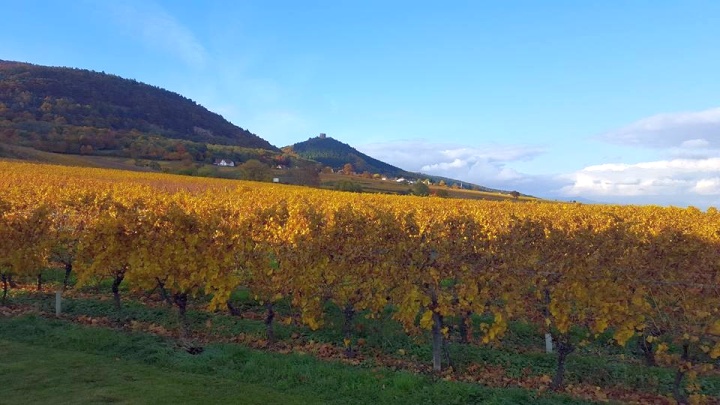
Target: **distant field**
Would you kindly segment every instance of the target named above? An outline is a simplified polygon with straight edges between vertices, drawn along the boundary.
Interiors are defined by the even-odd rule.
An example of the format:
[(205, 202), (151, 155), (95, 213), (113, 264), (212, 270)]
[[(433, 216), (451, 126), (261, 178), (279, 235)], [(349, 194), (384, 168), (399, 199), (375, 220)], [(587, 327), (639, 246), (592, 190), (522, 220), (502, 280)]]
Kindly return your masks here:
[[(139, 160), (131, 158), (109, 156), (62, 154), (42, 151), (32, 148), (14, 145), (0, 144), (0, 158), (16, 159), (25, 161), (72, 166), (99, 168), (134, 171), (149, 172), (158, 172), (145, 165), (151, 161), (143, 159)], [(188, 167), (194, 168), (198, 166), (211, 166), (219, 173), (229, 173), (236, 172), (240, 169), (232, 167), (219, 167), (201, 163), (194, 162), (190, 165), (177, 161), (157, 161), (161, 169), (170, 172), (175, 172)]]
[[(349, 181), (361, 185), (364, 192), (384, 193), (393, 194), (401, 194), (408, 193), (411, 189), (412, 185), (389, 180), (373, 179), (360, 176), (350, 176), (338, 173), (321, 173), (321, 186), (324, 188), (333, 189), (338, 182), (345, 181)], [(449, 198), (502, 201), (514, 200), (514, 198), (508, 194), (462, 189), (456, 189), (445, 186), (432, 185), (430, 188), (431, 192), (436, 192), (440, 190), (446, 190)], [(517, 200), (522, 201), (540, 201), (536, 198), (520, 196)]]
[(0, 143), (0, 157), (44, 163), (64, 165), (88, 167), (108, 167), (106, 163), (94, 162), (86, 156), (61, 154), (42, 151), (32, 148), (14, 145), (4, 144)]
[[(146, 166), (136, 164), (136, 160), (131, 158), (110, 157), (91, 155), (75, 155), (46, 152), (27, 147), (12, 145), (0, 144), (0, 157), (61, 165), (147, 172), (154, 171)], [(348, 176), (336, 173), (321, 173), (320, 178), (322, 188), (333, 189), (336, 184), (341, 181), (350, 181), (363, 187), (363, 192), (391, 194), (407, 194), (412, 186), (391, 180), (370, 179), (360, 176)], [(432, 193), (444, 189), (450, 198), (499, 201), (507, 201), (515, 199), (507, 194), (443, 187), (434, 185), (430, 187)], [(194, 163), (190, 166), (194, 168), (198, 165), (201, 167), (210, 166), (224, 177), (231, 178), (239, 175), (239, 169), (235, 167), (218, 167), (205, 164)], [(175, 173), (187, 167), (182, 162), (172, 161), (159, 161), (160, 169)], [(521, 196), (517, 201), (539, 201), (539, 199)], [(282, 175), (281, 171), (274, 175)]]
[(14, 145), (0, 144), (0, 157), (43, 163), (84, 167), (102, 168), (137, 171), (151, 171), (146, 167), (134, 165), (135, 159), (87, 155), (79, 155), (55, 153), (42, 151), (32, 148)]

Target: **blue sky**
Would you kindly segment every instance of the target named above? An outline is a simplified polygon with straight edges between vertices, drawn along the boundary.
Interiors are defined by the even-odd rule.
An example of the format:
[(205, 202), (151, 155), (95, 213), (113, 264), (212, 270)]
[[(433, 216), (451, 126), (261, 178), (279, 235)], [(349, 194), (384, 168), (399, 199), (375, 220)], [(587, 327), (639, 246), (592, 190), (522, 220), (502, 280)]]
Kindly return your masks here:
[(380, 159), (401, 167), (555, 199), (582, 198), (598, 202), (720, 206), (720, 51), (720, 2), (714, 1), (427, 1), (159, 1), (63, 1), (4, 1), (3, 23), (0, 27), (0, 59), (104, 71), (169, 89), (190, 98), (280, 147), (324, 133)]

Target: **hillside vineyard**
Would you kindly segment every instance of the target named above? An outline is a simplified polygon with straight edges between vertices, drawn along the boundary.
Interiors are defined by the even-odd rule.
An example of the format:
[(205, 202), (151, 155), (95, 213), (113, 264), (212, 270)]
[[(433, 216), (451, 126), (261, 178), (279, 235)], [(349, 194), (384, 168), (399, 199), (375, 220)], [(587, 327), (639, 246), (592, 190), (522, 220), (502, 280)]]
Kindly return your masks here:
[[(683, 373), (720, 356), (720, 214), (717, 210), (542, 203), (486, 202), (342, 193), (270, 184), (6, 162), (0, 162), (0, 269), (5, 290), (10, 277), (34, 277), (44, 265), (68, 263), (81, 284), (102, 278), (112, 279), (115, 298), (119, 300), (118, 284), (126, 282), (130, 289), (151, 290), (161, 283), (182, 313), (192, 297), (209, 301), (209, 310), (223, 309), (233, 290), (246, 287), (267, 308), (271, 322), (274, 303), (284, 299), (297, 311), (296, 320), (316, 329), (322, 327), (327, 301), (344, 310), (350, 323), (354, 314), (372, 317), (389, 310), (410, 335), (430, 332), (437, 351), (436, 369), (440, 368), (439, 349), (452, 323), (462, 322), (465, 338), (476, 345), (500, 340), (510, 320), (520, 320), (536, 324), (553, 335), (560, 357), (573, 351), (572, 327), (588, 331), (588, 340), (608, 330), (620, 346), (636, 335), (657, 346), (656, 355), (668, 357)], [(683, 348), (675, 355), (666, 354), (668, 345)], [(349, 334), (344, 345), (353, 344)]]

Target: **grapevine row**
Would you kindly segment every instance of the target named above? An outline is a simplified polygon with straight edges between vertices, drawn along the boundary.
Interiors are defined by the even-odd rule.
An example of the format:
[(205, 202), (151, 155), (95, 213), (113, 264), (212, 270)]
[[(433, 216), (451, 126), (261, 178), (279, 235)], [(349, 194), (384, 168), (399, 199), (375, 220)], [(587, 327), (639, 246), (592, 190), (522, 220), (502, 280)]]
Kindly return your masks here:
[[(349, 194), (301, 188), (171, 176), (0, 162), (0, 269), (5, 290), (11, 277), (35, 277), (41, 268), (55, 262), (75, 273), (80, 284), (101, 278), (111, 278), (116, 305), (120, 306), (119, 285), (126, 282), (132, 289), (147, 290), (161, 286), (183, 315), (189, 298), (208, 295), (210, 310), (223, 308), (234, 290), (246, 287), (267, 309), (268, 336), (271, 340), (275, 303), (286, 299), (299, 312), (301, 321), (314, 329), (322, 327), (327, 301), (342, 309), (346, 320), (344, 343), (350, 355), (353, 351), (352, 323), (357, 313), (372, 317), (391, 307), (393, 316), (411, 335), (430, 331), (433, 341), (433, 368), (440, 371), (442, 346), (452, 322), (461, 322), (462, 340), (483, 344), (500, 339), (512, 319), (539, 324), (557, 343), (558, 369), (553, 386), (562, 386), (565, 359), (578, 345), (570, 333), (572, 327), (587, 329), (591, 338), (611, 329), (615, 341), (622, 346), (636, 335), (645, 343), (649, 364), (665, 354), (668, 342), (683, 348), (674, 360), (680, 378), (702, 366), (695, 360), (720, 358), (720, 212), (676, 208), (536, 203), (457, 201), (444, 199)], [(487, 315), (490, 320), (473, 326), (473, 315)]]

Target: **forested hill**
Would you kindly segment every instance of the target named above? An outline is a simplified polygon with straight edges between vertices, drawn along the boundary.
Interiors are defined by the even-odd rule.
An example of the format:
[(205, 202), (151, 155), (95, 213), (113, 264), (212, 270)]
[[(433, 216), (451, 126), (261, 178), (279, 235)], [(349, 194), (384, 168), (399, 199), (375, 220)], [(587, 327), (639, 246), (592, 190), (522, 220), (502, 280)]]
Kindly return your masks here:
[(227, 121), (221, 116), (176, 93), (128, 79), (113, 75), (74, 68), (50, 67), (0, 60), (0, 117), (2, 141), (34, 141), (33, 147), (49, 144), (53, 147), (43, 149), (62, 149), (63, 143), (53, 142), (59, 137), (65, 139), (68, 150), (53, 150), (68, 153), (78, 153), (80, 145), (74, 138), (84, 135), (86, 139), (95, 136), (114, 138), (115, 144), (124, 142), (122, 134), (131, 132), (201, 143), (226, 145), (279, 151), (273, 145), (256, 135)]
[(377, 173), (389, 176), (398, 177), (413, 175), (418, 176), (404, 170), (373, 158), (360, 152), (347, 144), (341, 142), (329, 137), (320, 136), (311, 138), (306, 141), (294, 144), (283, 149), (291, 150), (299, 156), (303, 158), (313, 160), (321, 163), (334, 169), (342, 169), (345, 164), (350, 163), (353, 167), (354, 171), (360, 173), (364, 172)]

